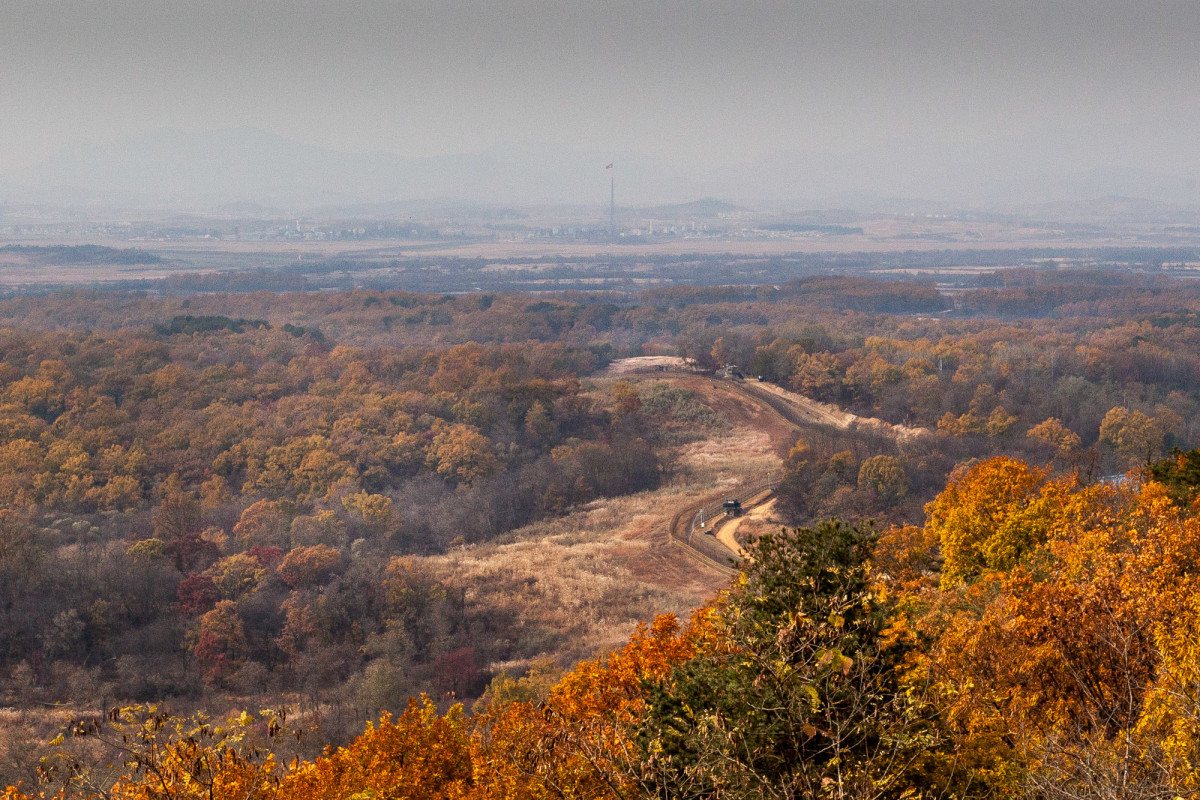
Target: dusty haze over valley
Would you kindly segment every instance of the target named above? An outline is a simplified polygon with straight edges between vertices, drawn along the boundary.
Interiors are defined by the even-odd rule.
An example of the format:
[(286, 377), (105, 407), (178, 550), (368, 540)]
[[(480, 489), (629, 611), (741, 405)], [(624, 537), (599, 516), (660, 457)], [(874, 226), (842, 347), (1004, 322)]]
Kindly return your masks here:
[(459, 203), (600, 206), (607, 200), (606, 164), (615, 162), (622, 205), (675, 203), (713, 197), (761, 209), (872, 208), (887, 200), (912, 199), (974, 207), (1132, 197), (1195, 208), (1200, 162), (1193, 133), (1200, 122), (1200, 69), (1194, 56), (1200, 13), (1187, 2), (760, 2), (499, 2), (206, 0), (167, 5), (139, 0), (8, 0), (0, 13), (0, 202), (205, 209), (248, 202), (288, 212), (334, 203), (448, 200)]
[(1200, 3), (1146, 0), (0, 0), (0, 796), (5, 800), (664, 800), (1084, 800), (1180, 800), (1200, 792)]

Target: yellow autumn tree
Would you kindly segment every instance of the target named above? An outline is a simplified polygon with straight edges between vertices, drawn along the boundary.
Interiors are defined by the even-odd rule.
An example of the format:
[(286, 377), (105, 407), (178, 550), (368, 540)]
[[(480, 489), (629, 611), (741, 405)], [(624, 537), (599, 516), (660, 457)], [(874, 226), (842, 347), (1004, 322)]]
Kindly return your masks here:
[[(268, 712), (258, 715), (242, 712), (215, 721), (202, 714), (186, 717), (171, 716), (154, 706), (131, 706), (111, 709), (105, 717), (74, 720), (66, 725), (38, 770), (42, 778), (51, 788), (58, 787), (52, 796), (58, 800), (81, 798), (111, 800), (277, 800), (285, 796), (279, 793), (280, 768), (272, 751), (264, 745), (284, 731), (285, 717)], [(3, 800), (33, 800), (33, 796), (9, 787)]]
[(385, 531), (394, 523), (396, 516), (393, 500), (385, 496), (362, 491), (343, 498), (342, 503), (347, 510), (357, 514), (368, 527), (377, 533)]
[(1047, 473), (1013, 458), (996, 457), (955, 472), (945, 490), (926, 507), (926, 527), (940, 540), (944, 562), (941, 575), (943, 586), (972, 579), (987, 568), (1002, 569), (1012, 564), (1045, 534), (1042, 519), (1035, 513), (1025, 513), (1047, 480)]
[(1062, 421), (1057, 418), (1051, 417), (1028, 430), (1027, 437), (1040, 442), (1054, 449), (1058, 458), (1067, 458), (1078, 450), (1082, 442), (1078, 435), (1063, 425)]
[(455, 705), (444, 715), (439, 714), (435, 705), (426, 697), (410, 700), (407, 709), (395, 720), (386, 714), (351, 743), (309, 763), (302, 764), (284, 776), (278, 790), (278, 797), (300, 800), (344, 800), (348, 798), (389, 798), (393, 800), (463, 800), (480, 796), (474, 792), (475, 775), (468, 723), (460, 705)]
[(203, 573), (210, 578), (222, 596), (228, 600), (237, 600), (255, 590), (266, 572), (257, 558), (245, 553), (238, 553), (219, 560)]
[(1200, 787), (1200, 735), (1200, 671), (1196, 668), (1200, 575), (1200, 519), (1173, 506), (1162, 485), (1151, 483), (1133, 493), (1111, 485), (1070, 488), (1056, 508), (1041, 507), (1046, 535), (1034, 560), (1007, 573), (989, 572), (972, 585), (926, 598), (934, 612), (925, 618), (938, 631), (928, 662), (940, 685), (947, 715), (960, 725), (966, 755), (1014, 790), (1019, 783), (1043, 797), (1124, 796), (1122, 786), (1136, 785), (1144, 796), (1191, 797)]
[(1099, 440), (1113, 449), (1121, 467), (1125, 468), (1148, 463), (1162, 451), (1165, 433), (1157, 420), (1138, 410), (1130, 411), (1123, 407), (1114, 407), (1105, 416), (1100, 427)]
[(461, 424), (454, 424), (445, 427), (434, 436), (426, 457), (428, 462), (442, 477), (468, 484), (491, 475), (499, 469), (500, 464), (493, 451), (491, 440), (472, 427)]

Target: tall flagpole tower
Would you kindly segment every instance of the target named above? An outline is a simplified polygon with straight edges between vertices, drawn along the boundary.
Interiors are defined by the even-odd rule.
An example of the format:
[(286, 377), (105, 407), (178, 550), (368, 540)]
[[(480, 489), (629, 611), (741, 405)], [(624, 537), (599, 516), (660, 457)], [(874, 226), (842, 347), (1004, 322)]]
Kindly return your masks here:
[(614, 167), (615, 161), (606, 166), (606, 170), (614, 170), (610, 177), (610, 238), (615, 241), (616, 236), (615, 229), (615, 171)]

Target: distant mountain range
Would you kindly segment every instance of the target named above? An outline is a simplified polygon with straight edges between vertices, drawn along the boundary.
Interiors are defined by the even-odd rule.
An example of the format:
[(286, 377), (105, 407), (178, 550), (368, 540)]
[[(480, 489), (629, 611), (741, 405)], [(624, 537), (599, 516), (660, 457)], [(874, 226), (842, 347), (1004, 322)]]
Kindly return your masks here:
[[(1033, 157), (1030, 143), (1016, 140), (941, 149), (911, 144), (849, 154), (779, 153), (744, 164), (702, 164), (689, 171), (637, 153), (612, 154), (540, 144), (501, 145), (479, 153), (415, 158), (385, 152), (350, 154), (306, 144), (255, 128), (246, 127), (197, 133), (166, 129), (133, 139), (68, 148), (37, 166), (0, 176), (0, 201), (254, 214), (334, 209), (391, 209), (470, 206), (489, 208), (565, 205), (597, 209), (609, 205), (610, 178), (615, 178), (617, 205), (653, 214), (697, 197), (723, 197), (729, 208), (712, 205), (723, 201), (698, 201), (686, 215), (721, 214), (742, 206), (777, 209), (852, 208), (862, 211), (890, 211), (907, 208), (971, 208), (1087, 216), (1099, 210), (1116, 213), (1122, 204), (1139, 214), (1195, 217), (1200, 205), (1200, 183), (1190, 171), (1176, 174), (1118, 167), (1090, 168), (1044, 153)], [(1101, 198), (1128, 198), (1131, 202), (1095, 202)]]

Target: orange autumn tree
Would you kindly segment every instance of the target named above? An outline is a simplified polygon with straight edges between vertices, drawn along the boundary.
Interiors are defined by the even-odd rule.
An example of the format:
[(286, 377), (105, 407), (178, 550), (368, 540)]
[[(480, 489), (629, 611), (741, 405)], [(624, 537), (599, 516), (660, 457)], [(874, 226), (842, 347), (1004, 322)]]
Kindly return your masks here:
[(493, 800), (564, 797), (582, 800), (636, 796), (632, 765), (637, 756), (631, 729), (645, 708), (649, 681), (661, 681), (670, 670), (703, 650), (723, 648), (719, 612), (711, 607), (698, 610), (688, 625), (681, 627), (673, 615), (661, 615), (648, 627), (642, 627), (621, 650), (607, 658), (582, 663), (555, 686), (544, 704), (528, 701), (489, 705), (479, 714), (474, 743), (477, 775), (483, 797)]
[(475, 769), (470, 738), (470, 726), (460, 705), (455, 705), (444, 715), (440, 715), (435, 705), (426, 697), (410, 700), (407, 709), (395, 720), (385, 713), (377, 724), (368, 724), (366, 731), (347, 746), (332, 750), (312, 762), (300, 764), (281, 780), (277, 797), (298, 800), (341, 800), (345, 798), (388, 798), (392, 800), (462, 800), (481, 796), (475, 792)]
[[(896, 537), (916, 550), (928, 549), (936, 531), (949, 569), (943, 569), (940, 590), (906, 575), (902, 589), (913, 592), (914, 623), (934, 640), (922, 663), (937, 681), (943, 712), (960, 736), (959, 766), (974, 770), (979, 784), (1001, 793), (1028, 792), (1040, 797), (1120, 796), (1120, 786), (1139, 785), (1150, 796), (1192, 796), (1200, 785), (1200, 737), (1194, 733), (1200, 716), (1200, 672), (1194, 666), (1200, 623), (1195, 597), (1200, 596), (1200, 520), (1172, 504), (1165, 488), (1153, 482), (1132, 490), (1108, 484), (1082, 486), (1073, 478), (1055, 478), (1011, 460), (994, 460), (960, 473), (930, 506), (925, 535)], [(988, 558), (989, 545), (1005, 537), (1020, 546), (1008, 549), (1016, 557)]]
[[(116, 775), (107, 774), (96, 757), (84, 764), (77, 749), (64, 750), (47, 759), (43, 777), (61, 784), (49, 797), (118, 800), (294, 800), (385, 797), (400, 800), (533, 800), (543, 798), (622, 798), (636, 794), (629, 767), (635, 751), (629, 732), (645, 705), (645, 686), (702, 649), (719, 646), (715, 611), (702, 608), (683, 629), (670, 614), (639, 630), (627, 645), (608, 658), (581, 664), (553, 688), (547, 701), (486, 702), (472, 720), (456, 705), (443, 715), (427, 697), (411, 700), (406, 711), (394, 720), (386, 714), (348, 745), (309, 762), (296, 762), (284, 769), (270, 749), (250, 743), (262, 727), (269, 736), (282, 730), (277, 719), (243, 714), (218, 725), (201, 718), (187, 720), (140, 708), (114, 710), (109, 720), (75, 723), (58, 743), (96, 741), (118, 754)], [(34, 800), (48, 795), (30, 795), (10, 786), (3, 800)]]

